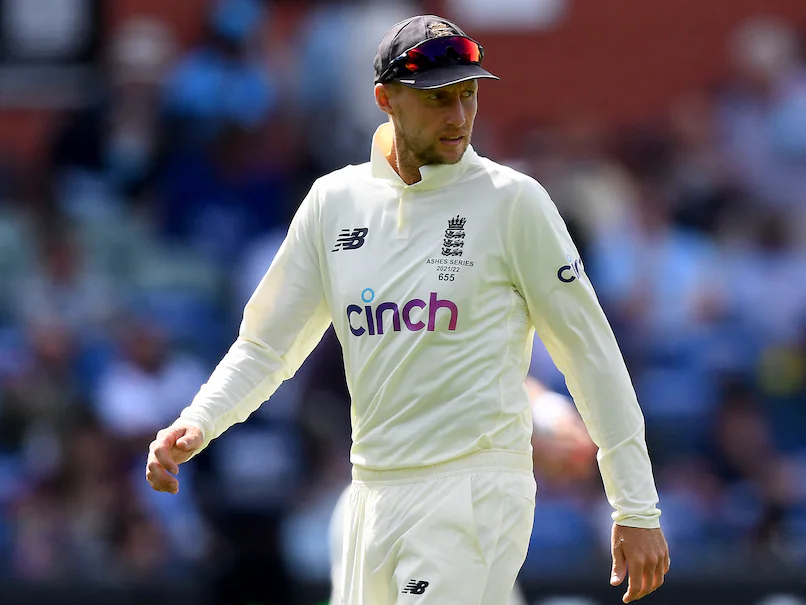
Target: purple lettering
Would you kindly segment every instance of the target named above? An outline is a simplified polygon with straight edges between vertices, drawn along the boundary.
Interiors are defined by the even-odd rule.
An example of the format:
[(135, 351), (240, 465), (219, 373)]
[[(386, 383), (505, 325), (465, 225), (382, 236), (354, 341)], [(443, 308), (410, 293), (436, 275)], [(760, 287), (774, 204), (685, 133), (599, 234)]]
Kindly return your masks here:
[(353, 335), (357, 336), (361, 336), (366, 331), (365, 328), (361, 327), (357, 329), (352, 326), (351, 321), (351, 314), (356, 313), (361, 314), (363, 310), (359, 306), (352, 304), (347, 306), (346, 312), (348, 320), (348, 324)]
[[(452, 300), (439, 300), (437, 292), (430, 292), (429, 303), (422, 299), (416, 298), (410, 300), (400, 307), (395, 302), (384, 302), (374, 307), (368, 304), (362, 307), (353, 303), (346, 306), (347, 324), (353, 336), (371, 335), (384, 335), (384, 314), (388, 311), (392, 311), (392, 331), (401, 332), (403, 323), (408, 331), (415, 332), (425, 329), (430, 332), (436, 331), (438, 313), (441, 308), (450, 311), (450, 316), (446, 318), (448, 331), (455, 331), (457, 327), (459, 314), (458, 307)], [(357, 320), (358, 326), (353, 324), (353, 315), (365, 316), (366, 326), (360, 326), (361, 320)], [(422, 314), (413, 319), (412, 314), (415, 308), (422, 310)], [(424, 314), (428, 314), (427, 324)], [(390, 330), (388, 324), (385, 330)]]
[(373, 320), (372, 308), (368, 304), (365, 308), (368, 326), (368, 333), (370, 336), (375, 335), (375, 328)]
[(431, 292), (430, 297), (429, 312), (428, 331), (435, 331), (436, 315), (438, 309), (442, 308), (449, 309), (451, 314), (448, 330), (455, 331), (458, 317), (458, 308), (454, 302), (447, 300), (438, 300), (436, 292)]
[(427, 304), (424, 300), (418, 299), (413, 299), (404, 305), (402, 313), (403, 322), (410, 331), (418, 331), (425, 328), (426, 324), (422, 321), (412, 322), (410, 315), (411, 311), (414, 307), (418, 307), (421, 309), (426, 309)]
[(393, 325), (394, 331), (400, 332), (401, 328), (398, 305), (392, 302), (386, 302), (379, 305), (376, 310), (377, 333), (381, 336), (384, 332), (383, 317), (383, 312), (387, 310), (394, 310), (393, 319)]

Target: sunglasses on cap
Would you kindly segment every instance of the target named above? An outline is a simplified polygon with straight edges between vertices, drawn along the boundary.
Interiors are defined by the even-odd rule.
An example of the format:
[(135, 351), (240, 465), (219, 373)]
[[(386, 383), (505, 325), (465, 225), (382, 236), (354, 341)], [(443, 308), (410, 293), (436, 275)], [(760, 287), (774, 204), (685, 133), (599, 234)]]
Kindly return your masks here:
[(439, 67), (455, 65), (481, 65), (484, 54), (483, 48), (480, 44), (469, 38), (458, 36), (445, 36), (424, 41), (406, 51), (392, 61), (389, 66), (378, 79), (379, 82), (385, 82), (405, 74), (413, 75)]

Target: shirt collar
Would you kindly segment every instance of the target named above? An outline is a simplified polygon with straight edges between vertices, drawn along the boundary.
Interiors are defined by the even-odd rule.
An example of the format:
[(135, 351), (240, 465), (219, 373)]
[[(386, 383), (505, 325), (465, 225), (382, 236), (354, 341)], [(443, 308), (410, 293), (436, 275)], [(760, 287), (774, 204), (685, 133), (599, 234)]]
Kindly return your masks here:
[[(393, 126), (389, 121), (378, 127), (373, 137), (370, 162), (372, 177), (386, 180), (395, 186), (404, 187), (408, 186), (400, 177), (388, 161), (388, 157), (391, 152), (394, 136)], [(457, 180), (466, 171), (469, 166), (477, 161), (478, 156), (470, 144), (462, 158), (457, 164), (427, 165), (420, 167), (421, 180), (410, 187), (424, 190), (439, 188)]]

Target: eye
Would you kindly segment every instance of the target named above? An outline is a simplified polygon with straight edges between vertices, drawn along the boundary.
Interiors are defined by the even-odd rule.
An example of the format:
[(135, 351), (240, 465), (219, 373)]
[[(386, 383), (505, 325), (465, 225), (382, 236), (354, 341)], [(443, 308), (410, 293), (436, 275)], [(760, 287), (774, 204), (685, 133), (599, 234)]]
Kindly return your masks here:
[(475, 96), (476, 92), (475, 90), (467, 90), (462, 93), (463, 97), (468, 98)]

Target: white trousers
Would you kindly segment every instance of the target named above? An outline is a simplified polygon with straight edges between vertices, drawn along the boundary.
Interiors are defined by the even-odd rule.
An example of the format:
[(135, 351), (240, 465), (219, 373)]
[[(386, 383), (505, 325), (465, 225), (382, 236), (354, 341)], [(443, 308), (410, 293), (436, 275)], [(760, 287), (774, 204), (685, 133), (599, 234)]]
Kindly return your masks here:
[(483, 457), (448, 463), (424, 470), (371, 473), (366, 471), (357, 474), (335, 510), (331, 534), (334, 563), (332, 605), (504, 605), (520, 597), (512, 589), (525, 559), (533, 522), (536, 485), (528, 460), (512, 464), (512, 455), (488, 453)]

